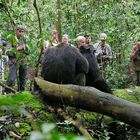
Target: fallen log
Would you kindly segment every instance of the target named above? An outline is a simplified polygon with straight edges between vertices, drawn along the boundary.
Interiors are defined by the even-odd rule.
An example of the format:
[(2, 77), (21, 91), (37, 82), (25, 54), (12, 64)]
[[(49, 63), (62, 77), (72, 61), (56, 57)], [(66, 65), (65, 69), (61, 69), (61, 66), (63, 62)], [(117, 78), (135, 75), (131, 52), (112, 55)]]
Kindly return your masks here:
[(74, 85), (64, 85), (56, 84), (37, 78), (35, 78), (35, 81), (41, 90), (41, 93), (46, 96), (45, 97), (48, 101), (52, 101), (56, 103), (60, 103), (64, 105), (68, 105), (83, 109), (100, 113), (114, 118), (120, 120), (137, 128), (140, 128), (140, 105), (130, 102), (110, 94), (102, 92), (92, 87), (85, 87)]

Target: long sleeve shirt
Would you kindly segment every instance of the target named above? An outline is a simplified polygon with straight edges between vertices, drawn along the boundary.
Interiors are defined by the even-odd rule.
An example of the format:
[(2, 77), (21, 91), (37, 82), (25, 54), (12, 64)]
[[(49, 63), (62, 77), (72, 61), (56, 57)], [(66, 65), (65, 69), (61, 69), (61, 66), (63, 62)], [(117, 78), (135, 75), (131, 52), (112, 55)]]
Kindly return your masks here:
[(95, 43), (97, 44), (94, 44), (95, 55), (96, 57), (100, 54), (106, 55), (107, 58), (111, 59), (112, 57), (112, 53), (111, 48), (109, 44), (105, 43), (105, 45), (103, 48), (100, 43)]

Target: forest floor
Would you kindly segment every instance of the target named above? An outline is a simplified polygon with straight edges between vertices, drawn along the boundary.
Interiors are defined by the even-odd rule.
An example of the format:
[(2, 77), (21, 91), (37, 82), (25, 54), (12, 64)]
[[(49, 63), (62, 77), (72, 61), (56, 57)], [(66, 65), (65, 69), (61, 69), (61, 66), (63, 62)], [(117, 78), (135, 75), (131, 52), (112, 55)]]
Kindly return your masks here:
[[(51, 136), (50, 140), (61, 140), (60, 136), (64, 135), (66, 140), (74, 140), (75, 136), (72, 135), (80, 135), (77, 129), (72, 125), (71, 121), (63, 118), (61, 114), (57, 113), (54, 106), (46, 105), (48, 104), (43, 104), (39, 97), (27, 91), (23, 92), (14, 94), (1, 95), (0, 98), (0, 140), (9, 139), (17, 140), (23, 139), (21, 140), (31, 139), (31, 132), (36, 131), (40, 132), (40, 134), (44, 135), (44, 133), (41, 129), (44, 123), (50, 131), (48, 132)], [(122, 122), (113, 119), (113, 118), (99, 114), (94, 112), (90, 112), (72, 107), (68, 106), (64, 106), (63, 109), (73, 120), (78, 121), (79, 125), (84, 127), (89, 133), (93, 138), (94, 140), (99, 139), (101, 140), (108, 139), (111, 137), (110, 129), (112, 124), (117, 127), (116, 132), (118, 136), (115, 140), (136, 140), (140, 139), (140, 130), (137, 129)], [(140, 87), (130, 87), (132, 88), (114, 90), (114, 95), (124, 99), (135, 103), (140, 104)], [(85, 140), (82, 137), (81, 140)], [(36, 138), (31, 140), (37, 140)]]

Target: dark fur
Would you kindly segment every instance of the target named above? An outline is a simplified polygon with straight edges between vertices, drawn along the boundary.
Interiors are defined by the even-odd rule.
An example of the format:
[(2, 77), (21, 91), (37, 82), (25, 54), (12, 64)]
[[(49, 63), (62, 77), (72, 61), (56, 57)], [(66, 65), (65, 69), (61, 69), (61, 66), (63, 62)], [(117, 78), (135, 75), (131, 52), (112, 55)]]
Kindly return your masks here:
[(100, 72), (98, 65), (97, 60), (94, 53), (93, 46), (91, 45), (87, 45), (89, 46), (82, 46), (80, 47), (80, 51), (83, 55), (88, 61), (89, 65), (89, 71), (86, 76), (86, 86), (91, 86), (96, 88), (104, 92), (108, 93), (112, 93), (111, 89), (108, 86), (104, 79), (101, 77)]
[(62, 43), (53, 48), (49, 48), (45, 53), (42, 63), (42, 68), (41, 75), (44, 79), (45, 80), (56, 83), (63, 84), (70, 84), (85, 85), (85, 75), (88, 71), (88, 67), (89, 68), (87, 60), (83, 57), (77, 48), (72, 47)]

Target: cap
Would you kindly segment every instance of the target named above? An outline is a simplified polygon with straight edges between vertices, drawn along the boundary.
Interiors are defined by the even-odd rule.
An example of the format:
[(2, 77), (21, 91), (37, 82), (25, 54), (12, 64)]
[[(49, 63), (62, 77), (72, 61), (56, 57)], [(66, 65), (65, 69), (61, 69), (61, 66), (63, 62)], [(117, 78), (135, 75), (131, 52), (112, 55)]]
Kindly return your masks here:
[(18, 25), (16, 29), (17, 30), (22, 29), (20, 30), (25, 30), (24, 26), (22, 25)]
[(105, 33), (101, 33), (100, 36), (100, 40), (106, 40), (107, 36)]

